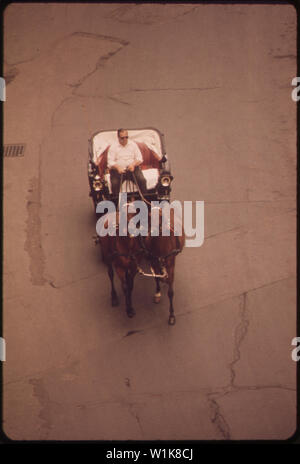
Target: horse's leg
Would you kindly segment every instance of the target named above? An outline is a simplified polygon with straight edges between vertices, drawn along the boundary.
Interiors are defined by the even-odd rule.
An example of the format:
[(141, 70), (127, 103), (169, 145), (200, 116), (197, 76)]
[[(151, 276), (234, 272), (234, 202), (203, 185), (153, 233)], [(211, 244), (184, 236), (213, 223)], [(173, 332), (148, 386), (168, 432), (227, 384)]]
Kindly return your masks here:
[(128, 270), (127, 269), (124, 276), (122, 279), (122, 287), (125, 295), (126, 301), (126, 310), (128, 317), (132, 318), (135, 314), (135, 311), (133, 307), (132, 308), (131, 296), (133, 288), (133, 278)]
[(169, 312), (169, 322), (168, 320), (169, 325), (175, 325), (176, 319), (174, 314), (173, 301), (173, 297), (174, 293), (173, 288), (173, 284), (171, 283), (169, 284), (168, 295), (170, 303)]
[(117, 293), (114, 286), (114, 273), (112, 264), (111, 251), (110, 249), (112, 245), (110, 241), (112, 237), (106, 236), (104, 237), (99, 237), (101, 252), (102, 260), (105, 264), (107, 268), (108, 275), (110, 279), (111, 283), (111, 302), (112, 306), (116, 306), (120, 304), (118, 298)]
[(117, 293), (114, 286), (114, 275), (112, 263), (110, 260), (107, 264), (108, 269), (108, 273), (111, 283), (111, 302), (112, 306), (117, 306), (119, 305), (119, 301)]
[(161, 296), (160, 286), (160, 282), (159, 278), (156, 277), (155, 279), (156, 283), (156, 292), (154, 296), (154, 303), (158, 304), (160, 302)]
[(167, 280), (168, 286), (168, 295), (170, 304), (169, 309), (169, 322), (168, 320), (169, 325), (175, 325), (176, 319), (174, 314), (173, 301), (174, 292), (173, 290), (174, 270), (175, 263), (175, 259), (174, 256), (171, 262), (171, 265), (167, 267), (168, 276)]
[(127, 312), (129, 317), (133, 317), (135, 315), (135, 311), (133, 307), (132, 306), (132, 294), (134, 281), (134, 277), (129, 270), (126, 274), (127, 282), (128, 293), (129, 305), (129, 312)]

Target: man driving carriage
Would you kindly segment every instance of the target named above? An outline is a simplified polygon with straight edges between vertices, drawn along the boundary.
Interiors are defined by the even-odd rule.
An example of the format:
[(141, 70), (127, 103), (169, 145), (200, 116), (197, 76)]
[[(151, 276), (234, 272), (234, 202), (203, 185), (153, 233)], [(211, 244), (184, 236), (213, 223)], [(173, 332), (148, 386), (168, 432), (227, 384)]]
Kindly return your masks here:
[(128, 138), (128, 131), (124, 129), (118, 129), (117, 133), (118, 137), (118, 142), (112, 143), (108, 151), (107, 158), (107, 166), (110, 172), (112, 195), (119, 195), (121, 180), (127, 178), (131, 178), (137, 183), (140, 190), (143, 194), (146, 192), (146, 180), (140, 168), (140, 166), (143, 162), (142, 154), (137, 144)]
[(113, 201), (117, 207), (120, 191), (130, 193), (136, 198), (140, 197), (149, 201), (156, 200), (169, 200), (173, 176), (171, 176), (169, 163), (166, 157), (162, 134), (157, 129), (149, 127), (140, 129), (133, 129), (105, 130), (94, 133), (89, 141), (88, 176), (90, 188), (90, 195), (93, 200), (95, 211), (99, 202), (105, 200)]

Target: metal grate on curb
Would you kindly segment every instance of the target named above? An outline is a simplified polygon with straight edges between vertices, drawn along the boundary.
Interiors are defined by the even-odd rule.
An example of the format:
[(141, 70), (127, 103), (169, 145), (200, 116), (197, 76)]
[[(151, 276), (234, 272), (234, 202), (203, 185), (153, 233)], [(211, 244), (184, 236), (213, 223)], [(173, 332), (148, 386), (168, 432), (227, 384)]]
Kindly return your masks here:
[(3, 146), (3, 156), (6, 157), (19, 157), (24, 156), (25, 148), (25, 144), (7, 144)]

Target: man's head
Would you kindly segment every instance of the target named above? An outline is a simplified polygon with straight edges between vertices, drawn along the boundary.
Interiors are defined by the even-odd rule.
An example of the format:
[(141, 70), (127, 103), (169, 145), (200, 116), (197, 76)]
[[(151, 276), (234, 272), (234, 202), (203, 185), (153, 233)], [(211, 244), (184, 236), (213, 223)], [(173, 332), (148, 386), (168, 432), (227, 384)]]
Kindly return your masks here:
[(125, 146), (127, 144), (128, 140), (128, 131), (124, 129), (118, 129), (118, 138), (121, 145)]

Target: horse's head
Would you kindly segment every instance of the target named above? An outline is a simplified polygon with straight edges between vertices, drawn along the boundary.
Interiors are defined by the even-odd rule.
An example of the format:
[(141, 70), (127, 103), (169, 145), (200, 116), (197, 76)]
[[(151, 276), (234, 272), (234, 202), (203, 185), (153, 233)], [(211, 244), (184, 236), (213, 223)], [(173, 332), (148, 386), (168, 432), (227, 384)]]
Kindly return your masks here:
[(166, 269), (168, 265), (174, 265), (174, 260), (170, 258), (175, 256), (182, 250), (184, 242), (184, 236), (182, 232), (181, 236), (175, 236), (174, 223), (174, 217), (173, 210), (171, 210), (170, 218), (163, 218), (163, 214), (161, 208), (152, 206), (148, 210), (148, 228), (140, 237), (140, 242), (144, 252), (145, 257), (150, 261), (152, 270), (156, 275), (163, 279), (167, 279), (167, 273)]

